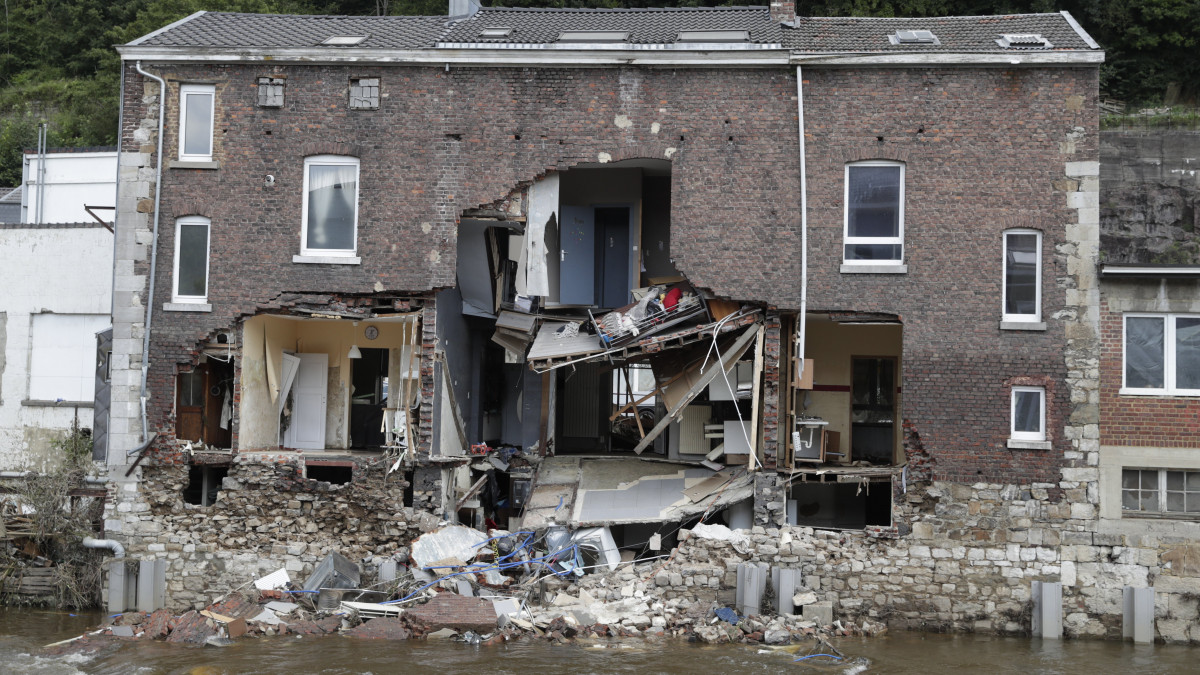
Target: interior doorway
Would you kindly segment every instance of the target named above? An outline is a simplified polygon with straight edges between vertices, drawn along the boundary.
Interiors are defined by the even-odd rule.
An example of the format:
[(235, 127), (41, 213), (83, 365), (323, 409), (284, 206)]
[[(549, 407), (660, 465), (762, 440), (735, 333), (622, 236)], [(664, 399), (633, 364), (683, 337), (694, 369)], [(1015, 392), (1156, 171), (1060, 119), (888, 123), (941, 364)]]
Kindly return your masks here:
[(356, 449), (377, 448), (385, 445), (385, 435), (383, 429), (384, 412), (387, 406), (388, 387), (389, 350), (377, 348), (360, 348), (361, 358), (351, 359), (352, 394), (351, 398), (350, 429), (351, 440), (350, 447)]
[(232, 423), (234, 370), (232, 363), (210, 360), (199, 364), (190, 372), (180, 373), (177, 380), (176, 425), (176, 439), (200, 442), (222, 449), (230, 448), (232, 439)]
[(852, 455), (855, 460), (865, 460), (882, 464), (892, 464), (895, 444), (896, 396), (896, 359), (892, 357), (852, 357), (851, 415), (851, 439)]

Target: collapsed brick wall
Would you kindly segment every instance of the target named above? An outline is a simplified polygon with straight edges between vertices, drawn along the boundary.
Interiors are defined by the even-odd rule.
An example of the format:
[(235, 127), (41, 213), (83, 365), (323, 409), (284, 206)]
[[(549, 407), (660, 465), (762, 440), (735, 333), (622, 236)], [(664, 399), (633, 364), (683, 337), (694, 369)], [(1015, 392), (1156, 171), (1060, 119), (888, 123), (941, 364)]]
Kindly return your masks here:
[(335, 551), (363, 566), (364, 580), (373, 578), (376, 562), (388, 557), (407, 561), (409, 543), (420, 534), (436, 528), (439, 520), (426, 511), (404, 507), (404, 477), (400, 471), (385, 477), (386, 463), (356, 462), (353, 481), (342, 486), (304, 478), (301, 457), (295, 453), (234, 455), (215, 505), (206, 507), (184, 503), (181, 494), (188, 481), (187, 465), (167, 465), (145, 468), (139, 492), (118, 491), (116, 508), (108, 515), (107, 530), (121, 536), (131, 559), (165, 557), (168, 561), (168, 598), (171, 608), (202, 607), (223, 593), (284, 567), (294, 581), (302, 582), (330, 551)]

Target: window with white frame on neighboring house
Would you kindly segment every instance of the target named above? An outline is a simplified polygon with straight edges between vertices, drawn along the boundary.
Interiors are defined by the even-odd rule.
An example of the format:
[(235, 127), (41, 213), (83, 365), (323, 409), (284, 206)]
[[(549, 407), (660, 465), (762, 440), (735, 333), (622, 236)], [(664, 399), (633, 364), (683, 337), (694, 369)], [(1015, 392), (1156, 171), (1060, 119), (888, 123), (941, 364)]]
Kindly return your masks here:
[(1162, 514), (1185, 514), (1200, 515), (1200, 471), (1161, 469), (1126, 468), (1122, 469), (1122, 511), (1129, 513)]
[(1013, 386), (1011, 393), (1011, 423), (1010, 438), (1015, 441), (1024, 441), (1041, 442), (1046, 440), (1045, 415), (1045, 391), (1044, 387), (1020, 386)]
[(1003, 322), (1039, 322), (1041, 318), (1040, 310), (1041, 254), (1041, 233), (1035, 230), (1017, 229), (1004, 232), (1004, 274), (1003, 297)]
[(1124, 319), (1124, 376), (1121, 394), (1144, 394), (1200, 396), (1200, 315), (1168, 314), (1125, 314)]
[(96, 371), (96, 333), (110, 326), (109, 315), (40, 313), (31, 316), (30, 339), (29, 386), (28, 397), (30, 401), (54, 402), (59, 401), (90, 403), (94, 398)]
[(177, 220), (176, 228), (173, 301), (179, 303), (207, 303), (209, 251), (210, 247), (210, 219), (198, 216), (188, 216)]
[(844, 262), (848, 265), (863, 264), (901, 264), (903, 260), (904, 200), (904, 164), (892, 161), (867, 161), (847, 164), (845, 170)]
[(211, 161), (213, 154), (213, 139), (215, 86), (200, 84), (181, 84), (180, 89), (179, 147), (179, 161)]
[(321, 256), (354, 256), (356, 248), (359, 160), (353, 157), (326, 155), (307, 157), (304, 163), (302, 254)]

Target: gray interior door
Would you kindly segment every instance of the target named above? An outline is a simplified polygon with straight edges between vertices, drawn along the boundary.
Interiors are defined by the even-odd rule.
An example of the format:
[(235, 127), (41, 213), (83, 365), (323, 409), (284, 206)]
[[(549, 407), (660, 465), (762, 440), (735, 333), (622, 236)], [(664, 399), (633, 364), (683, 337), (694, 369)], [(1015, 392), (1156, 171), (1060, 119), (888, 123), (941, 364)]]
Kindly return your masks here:
[(591, 305), (595, 303), (595, 240), (594, 213), (592, 207), (568, 206), (563, 205), (561, 211), (562, 221), (560, 225), (560, 249), (559, 300), (560, 304), (579, 305)]
[(605, 308), (622, 307), (630, 302), (630, 276), (629, 265), (630, 251), (631, 209), (627, 207), (597, 207), (594, 212), (601, 261), (597, 273), (597, 287), (600, 291), (599, 306)]

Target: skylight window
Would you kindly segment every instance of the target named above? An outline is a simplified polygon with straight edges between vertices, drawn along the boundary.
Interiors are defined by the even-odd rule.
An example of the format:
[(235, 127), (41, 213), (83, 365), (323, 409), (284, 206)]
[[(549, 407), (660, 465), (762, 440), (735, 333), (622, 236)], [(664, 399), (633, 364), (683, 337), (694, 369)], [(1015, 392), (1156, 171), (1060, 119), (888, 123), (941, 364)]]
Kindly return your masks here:
[(1002, 34), (1000, 38), (995, 42), (1004, 49), (1043, 49), (1052, 48), (1053, 46), (1050, 42), (1039, 34)]
[(487, 27), (480, 32), (480, 37), (485, 38), (505, 38), (511, 36), (513, 29), (510, 27)]
[(354, 46), (360, 44), (366, 40), (369, 36), (363, 35), (361, 36), (332, 36), (323, 41), (321, 44), (329, 46)]
[(939, 45), (940, 41), (930, 30), (901, 30), (896, 33), (888, 36), (889, 40), (893, 45), (906, 44), (926, 44)]
[(598, 42), (609, 43), (627, 42), (629, 34), (629, 31), (602, 31), (581, 30), (577, 31), (564, 31), (559, 34), (558, 42), (575, 43), (594, 43)]
[(680, 31), (677, 38), (677, 42), (715, 43), (720, 42), (745, 42), (749, 41), (749, 32), (741, 30), (714, 30), (710, 31)]

